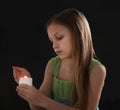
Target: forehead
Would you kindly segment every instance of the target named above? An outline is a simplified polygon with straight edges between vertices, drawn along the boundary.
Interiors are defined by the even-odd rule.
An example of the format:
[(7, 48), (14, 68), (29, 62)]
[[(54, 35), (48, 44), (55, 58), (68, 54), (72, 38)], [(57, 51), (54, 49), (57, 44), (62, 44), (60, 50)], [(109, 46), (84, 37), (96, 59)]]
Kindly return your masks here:
[(54, 34), (57, 33), (64, 32), (68, 31), (69, 33), (69, 29), (65, 26), (60, 24), (54, 24), (56, 23), (52, 24), (48, 27), (47, 31), (49, 35), (50, 33)]

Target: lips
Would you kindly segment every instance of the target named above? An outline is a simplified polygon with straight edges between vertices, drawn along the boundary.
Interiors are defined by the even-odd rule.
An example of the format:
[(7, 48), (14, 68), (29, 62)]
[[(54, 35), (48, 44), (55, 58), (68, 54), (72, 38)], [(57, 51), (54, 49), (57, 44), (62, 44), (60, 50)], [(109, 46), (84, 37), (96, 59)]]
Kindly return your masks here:
[(56, 55), (57, 53), (58, 55), (63, 51), (56, 51)]

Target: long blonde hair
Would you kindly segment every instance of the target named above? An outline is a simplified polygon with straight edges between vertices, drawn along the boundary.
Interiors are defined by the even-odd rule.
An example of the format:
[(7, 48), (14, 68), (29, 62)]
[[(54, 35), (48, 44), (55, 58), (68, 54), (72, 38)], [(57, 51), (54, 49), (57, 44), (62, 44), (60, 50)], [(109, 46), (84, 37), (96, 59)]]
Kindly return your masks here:
[(72, 106), (77, 107), (75, 108), (80, 108), (81, 110), (85, 110), (87, 109), (88, 99), (89, 93), (88, 95), (89, 83), (89, 66), (91, 61), (93, 57), (94, 52), (92, 40), (91, 35), (90, 27), (88, 22), (85, 16), (81, 12), (76, 9), (70, 8), (72, 9), (67, 9), (62, 12), (57, 14), (50, 19), (47, 23), (47, 28), (53, 23), (55, 23), (63, 25), (67, 27), (70, 31), (73, 37), (73, 50), (72, 54), (75, 65), (75, 85), (74, 87), (71, 102), (72, 100)]

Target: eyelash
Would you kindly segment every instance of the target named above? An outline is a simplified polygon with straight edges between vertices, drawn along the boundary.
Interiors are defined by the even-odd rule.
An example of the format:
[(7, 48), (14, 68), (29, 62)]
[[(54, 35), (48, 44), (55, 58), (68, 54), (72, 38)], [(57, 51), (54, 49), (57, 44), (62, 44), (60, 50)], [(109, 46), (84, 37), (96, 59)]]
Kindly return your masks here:
[(62, 36), (58, 37), (55, 37), (59, 40), (60, 40), (64, 37)]

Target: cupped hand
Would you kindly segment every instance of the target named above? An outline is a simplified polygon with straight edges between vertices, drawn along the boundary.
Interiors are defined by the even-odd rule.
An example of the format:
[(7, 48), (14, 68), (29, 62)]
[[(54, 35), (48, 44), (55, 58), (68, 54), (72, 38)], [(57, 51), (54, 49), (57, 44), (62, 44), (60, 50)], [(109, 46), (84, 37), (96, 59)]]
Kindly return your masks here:
[(37, 105), (41, 102), (39, 101), (41, 98), (41, 93), (38, 89), (33, 86), (25, 85), (26, 84), (21, 84), (17, 86), (16, 90), (18, 95), (25, 100), (30, 103), (34, 105)]
[(19, 83), (19, 79), (22, 77), (27, 76), (27, 77), (31, 77), (30, 73), (24, 68), (15, 66), (12, 66), (13, 72), (13, 76), (16, 82)]

